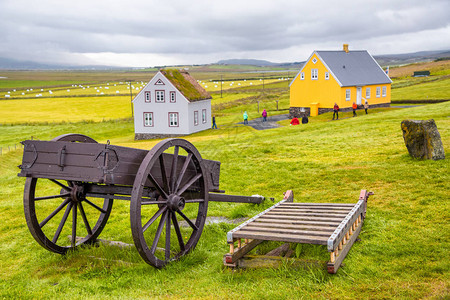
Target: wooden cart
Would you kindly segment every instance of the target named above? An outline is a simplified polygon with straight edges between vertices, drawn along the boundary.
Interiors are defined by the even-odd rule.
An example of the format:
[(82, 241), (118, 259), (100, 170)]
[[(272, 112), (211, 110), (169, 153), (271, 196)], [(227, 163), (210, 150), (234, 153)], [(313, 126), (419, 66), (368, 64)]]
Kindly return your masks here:
[(277, 241), (309, 244), (326, 245), (331, 255), (327, 267), (329, 273), (336, 273), (343, 260), (356, 240), (361, 230), (365, 217), (368, 197), (374, 193), (361, 190), (359, 200), (356, 204), (348, 203), (299, 203), (293, 202), (293, 191), (287, 191), (283, 200), (277, 203), (263, 212), (245, 222), (229, 232), (226, 239), (230, 245), (230, 252), (224, 256), (224, 265), (232, 267), (239, 267), (242, 258), (259, 244), (265, 241)]
[(249, 203), (260, 203), (264, 198), (260, 196), (247, 197), (223, 194), (219, 189), (220, 161), (203, 160), (197, 149), (188, 141), (181, 139), (169, 139), (160, 142), (149, 151), (98, 143), (90, 137), (78, 134), (68, 134), (56, 138), (51, 141), (28, 140), (23, 142), (24, 148), (23, 159), (18, 176), (26, 178), (24, 193), (24, 207), (27, 224), (32, 235), (41, 246), (53, 252), (62, 254), (81, 245), (93, 243), (101, 233), (110, 217), (114, 200), (123, 200), (130, 201), (130, 216), (132, 237), (140, 255), (149, 264), (159, 268), (191, 251), (196, 245), (204, 227), (209, 201), (219, 201)]

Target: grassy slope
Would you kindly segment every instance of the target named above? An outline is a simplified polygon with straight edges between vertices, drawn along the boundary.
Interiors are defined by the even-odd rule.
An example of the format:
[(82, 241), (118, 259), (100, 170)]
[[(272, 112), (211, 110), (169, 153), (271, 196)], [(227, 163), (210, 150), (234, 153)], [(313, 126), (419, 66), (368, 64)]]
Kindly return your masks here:
[[(221, 187), (229, 193), (246, 194), (262, 194), (280, 199), (283, 191), (293, 189), (297, 201), (325, 202), (355, 202), (362, 187), (374, 191), (375, 195), (369, 200), (368, 215), (359, 242), (354, 245), (338, 274), (330, 275), (320, 268), (300, 270), (284, 266), (278, 269), (234, 271), (222, 268), (222, 255), (227, 252), (226, 233), (233, 225), (220, 224), (206, 226), (196, 251), (163, 270), (156, 270), (144, 264), (134, 249), (124, 250), (104, 246), (82, 250), (64, 257), (50, 253), (38, 245), (29, 234), (23, 216), (22, 200), (23, 180), (16, 177), (17, 166), (20, 162), (20, 150), (0, 157), (0, 216), (2, 220), (0, 240), (0, 297), (58, 297), (81, 298), (115, 297), (120, 298), (178, 297), (183, 298), (221, 298), (240, 297), (245, 299), (317, 297), (332, 298), (394, 298), (444, 297), (449, 295), (449, 212), (450, 126), (450, 102), (422, 107), (387, 111), (331, 122), (325, 120), (331, 116), (324, 115), (305, 126), (287, 126), (272, 130), (258, 132), (246, 127), (232, 125), (231, 118), (241, 118), (237, 108), (228, 110), (229, 115), (220, 130), (211, 130), (188, 137), (207, 159), (216, 159), (222, 162)], [(441, 161), (416, 161), (408, 156), (401, 134), (400, 121), (407, 118), (418, 119), (435, 118), (448, 158)], [(109, 139), (115, 144), (149, 149), (156, 141), (133, 141), (131, 122), (105, 122), (97, 124), (64, 124), (55, 128), (43, 127), (42, 136), (49, 138), (60, 133), (74, 131), (91, 135), (103, 142)], [(102, 238), (132, 242), (127, 203), (118, 201)], [(222, 215), (230, 217), (251, 216), (272, 204), (266, 202), (262, 207), (211, 202), (208, 216)], [(327, 259), (325, 247), (298, 247), (300, 253), (312, 258)], [(1, 135), (30, 134), (36, 128), (4, 126)], [(92, 259), (92, 255), (106, 259), (100, 260)]]

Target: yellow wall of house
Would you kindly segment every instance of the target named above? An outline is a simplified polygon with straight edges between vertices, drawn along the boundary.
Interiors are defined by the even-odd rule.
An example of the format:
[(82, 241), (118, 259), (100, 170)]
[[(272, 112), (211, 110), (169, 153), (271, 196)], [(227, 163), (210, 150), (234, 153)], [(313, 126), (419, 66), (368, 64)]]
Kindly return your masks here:
[[(290, 107), (310, 107), (312, 103), (319, 103), (319, 108), (332, 108), (335, 102), (342, 108), (352, 107), (353, 102), (357, 102), (357, 87), (341, 87), (331, 73), (319, 59), (315, 52), (301, 71), (304, 73), (304, 78), (302, 81), (300, 73), (292, 83), (290, 87)], [(363, 104), (366, 97), (366, 89), (371, 88), (370, 98), (367, 98), (369, 105), (384, 103), (390, 103), (391, 95), (391, 84), (383, 84), (381, 85), (373, 85), (363, 86), (361, 94), (362, 97), (361, 102)], [(311, 69), (318, 69), (318, 76), (317, 80), (311, 80)], [(351, 95), (350, 100), (346, 100), (346, 89), (350, 89)], [(382, 96), (382, 86), (386, 86), (386, 96)], [(376, 97), (376, 87), (380, 87), (380, 97)], [(329, 79), (325, 80), (325, 72), (329, 72)], [(317, 63), (313, 63), (313, 58), (317, 58)]]
[[(290, 87), (290, 107), (309, 107), (311, 103), (319, 103), (319, 108), (332, 108), (336, 101), (340, 106), (341, 98), (339, 95), (341, 89), (338, 83), (334, 78), (331, 73), (319, 59), (315, 53), (301, 70), (304, 74), (304, 78), (302, 81), (300, 73)], [(311, 69), (318, 69), (318, 80), (311, 80)], [(329, 79), (325, 80), (325, 72), (329, 72)], [(315, 57), (318, 60), (315, 64), (312, 62)]]

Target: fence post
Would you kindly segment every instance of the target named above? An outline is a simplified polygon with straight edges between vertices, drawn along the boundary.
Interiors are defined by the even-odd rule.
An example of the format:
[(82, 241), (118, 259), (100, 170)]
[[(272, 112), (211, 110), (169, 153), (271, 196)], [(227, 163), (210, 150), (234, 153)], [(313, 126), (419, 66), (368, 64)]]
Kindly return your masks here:
[(0, 147), (0, 155), (2, 155), (2, 147)]
[(278, 107), (279, 100), (276, 100), (276, 104), (277, 110), (276, 108), (277, 112), (279, 109), (279, 105)]

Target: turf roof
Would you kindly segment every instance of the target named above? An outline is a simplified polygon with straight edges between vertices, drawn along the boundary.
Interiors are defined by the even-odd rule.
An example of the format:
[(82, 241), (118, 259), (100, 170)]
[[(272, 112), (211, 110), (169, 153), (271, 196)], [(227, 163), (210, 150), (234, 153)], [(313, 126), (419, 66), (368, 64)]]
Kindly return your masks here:
[(175, 69), (165, 69), (160, 71), (190, 102), (202, 100), (211, 99), (211, 95), (186, 71), (182, 70), (182, 71)]

